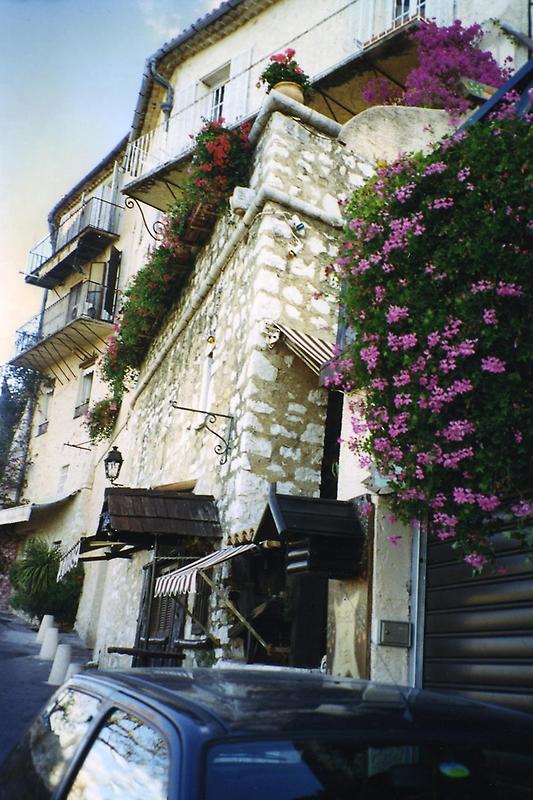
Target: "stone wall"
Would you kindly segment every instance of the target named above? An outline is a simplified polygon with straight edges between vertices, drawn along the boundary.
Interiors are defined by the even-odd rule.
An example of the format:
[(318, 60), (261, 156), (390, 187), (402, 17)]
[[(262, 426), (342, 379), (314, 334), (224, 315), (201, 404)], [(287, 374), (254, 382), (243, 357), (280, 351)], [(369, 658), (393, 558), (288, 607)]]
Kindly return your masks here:
[[(313, 496), (319, 493), (327, 392), (319, 386), (318, 377), (280, 341), (270, 349), (264, 325), (272, 320), (334, 343), (338, 309), (324, 278), (324, 268), (336, 255), (339, 230), (315, 218), (298, 214), (306, 229), (301, 236), (296, 235), (291, 220), (294, 210), (271, 200), (260, 209), (185, 327), (181, 322), (239, 221), (228, 214), (218, 222), (211, 239), (197, 259), (192, 275), (152, 347), (140, 378), (157, 368), (134, 404), (127, 429), (118, 441), (125, 459), (121, 480), (125, 485), (147, 487), (194, 481), (196, 493), (215, 495), (224, 537), (257, 526), (265, 506), (270, 484), (277, 481), (278, 491)], [(358, 160), (341, 145), (287, 117), (274, 113), (258, 144), (251, 186), (258, 191), (265, 185), (314, 205), (319, 213), (338, 214), (337, 198), (363, 179)], [(127, 563), (109, 562), (96, 641), (100, 663), (121, 664), (125, 660), (105, 655), (107, 643), (132, 644), (136, 625), (144, 557), (138, 556)], [(219, 440), (202, 425), (203, 415), (173, 408), (169, 402), (195, 409), (208, 398), (209, 410), (233, 416), (229, 457), (224, 465), (213, 449)], [(212, 427), (225, 436), (227, 422), (221, 418)], [(210, 391), (206, 395), (204, 373), (210, 360)], [(223, 613), (216, 614), (221, 626), (226, 621)]]

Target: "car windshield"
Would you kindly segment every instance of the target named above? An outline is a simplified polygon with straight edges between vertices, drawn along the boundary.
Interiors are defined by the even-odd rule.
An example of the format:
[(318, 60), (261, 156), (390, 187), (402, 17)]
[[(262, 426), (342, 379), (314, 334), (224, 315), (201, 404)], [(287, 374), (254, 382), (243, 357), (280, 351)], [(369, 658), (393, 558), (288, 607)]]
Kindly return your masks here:
[(208, 750), (205, 797), (209, 800), (321, 800), (458, 800), (533, 800), (533, 756), (472, 745), (459, 745), (427, 742), (392, 745), (363, 745), (359, 742), (315, 738), (302, 740), (236, 741), (214, 745)]

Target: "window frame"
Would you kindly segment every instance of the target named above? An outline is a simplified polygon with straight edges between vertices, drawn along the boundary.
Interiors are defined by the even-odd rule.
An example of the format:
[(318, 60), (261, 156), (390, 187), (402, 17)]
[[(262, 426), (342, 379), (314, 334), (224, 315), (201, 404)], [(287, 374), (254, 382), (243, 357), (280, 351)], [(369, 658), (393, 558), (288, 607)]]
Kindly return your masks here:
[(201, 79), (201, 85), (207, 89), (206, 97), (208, 101), (207, 115), (210, 121), (217, 121), (224, 116), (224, 107), (227, 101), (227, 86), (230, 81), (231, 69), (231, 62), (229, 61), (208, 75)]
[(88, 408), (93, 389), (95, 373), (94, 365), (91, 365), (80, 372), (78, 383), (76, 404), (74, 410), (74, 418), (81, 417)]
[[(75, 745), (69, 761), (65, 765), (64, 771), (55, 787), (46, 786), (41, 777), (42, 788), (49, 798), (60, 797), (64, 783), (73, 765), (77, 760), (84, 746), (84, 742), (92, 735), (92, 731), (100, 717), (105, 704), (105, 697), (97, 691), (92, 690), (88, 687), (70, 683), (59, 688), (48, 700), (40, 714), (34, 719), (12, 752), (2, 764), (2, 772), (9, 767), (11, 760), (20, 757), (27, 763), (28, 756), (31, 760), (30, 740), (40, 725), (50, 727), (50, 718), (59, 700), (69, 692), (79, 695), (84, 695), (97, 702), (97, 707), (93, 716), (88, 718), (84, 731)], [(29, 787), (20, 786), (21, 778), (20, 769), (17, 769), (16, 778), (19, 788), (26, 789)]]
[(46, 383), (42, 391), (38, 402), (37, 425), (36, 436), (39, 436), (47, 432), (50, 419), (50, 409), (55, 388), (55, 381), (51, 379), (50, 383)]
[(100, 712), (94, 719), (90, 729), (72, 759), (52, 800), (69, 800), (69, 793), (88, 756), (90, 751), (100, 732), (114, 712), (118, 711), (138, 717), (143, 723), (152, 727), (166, 743), (169, 759), (169, 777), (167, 791), (167, 797), (181, 797), (178, 788), (181, 784), (184, 772), (183, 753), (183, 748), (177, 727), (163, 712), (156, 709), (135, 698), (125, 696), (121, 691), (111, 693), (107, 699), (103, 698)]

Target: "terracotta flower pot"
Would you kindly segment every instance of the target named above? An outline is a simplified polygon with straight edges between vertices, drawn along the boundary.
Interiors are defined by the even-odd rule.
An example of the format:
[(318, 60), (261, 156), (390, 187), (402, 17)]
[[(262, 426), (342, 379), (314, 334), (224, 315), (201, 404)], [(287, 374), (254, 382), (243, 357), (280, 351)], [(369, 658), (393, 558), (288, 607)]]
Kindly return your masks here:
[(209, 237), (219, 215), (212, 206), (199, 204), (191, 213), (186, 225), (184, 235), (184, 240), (190, 244), (199, 244), (205, 242)]
[(300, 103), (304, 104), (304, 92), (299, 84), (291, 81), (281, 81), (272, 87), (274, 90)]
[(174, 261), (179, 264), (188, 264), (192, 259), (191, 247), (187, 243), (180, 242), (174, 245), (172, 250)]

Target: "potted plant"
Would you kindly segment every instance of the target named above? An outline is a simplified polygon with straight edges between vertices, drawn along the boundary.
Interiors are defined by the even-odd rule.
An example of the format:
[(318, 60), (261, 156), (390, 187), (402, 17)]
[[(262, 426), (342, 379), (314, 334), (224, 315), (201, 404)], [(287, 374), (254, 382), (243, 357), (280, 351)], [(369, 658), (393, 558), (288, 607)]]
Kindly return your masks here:
[(267, 94), (273, 89), (301, 103), (310, 99), (313, 90), (309, 78), (294, 58), (296, 51), (292, 48), (288, 48), (282, 53), (270, 55), (269, 63), (260, 76), (257, 85), (258, 89), (264, 83), (267, 87)]

